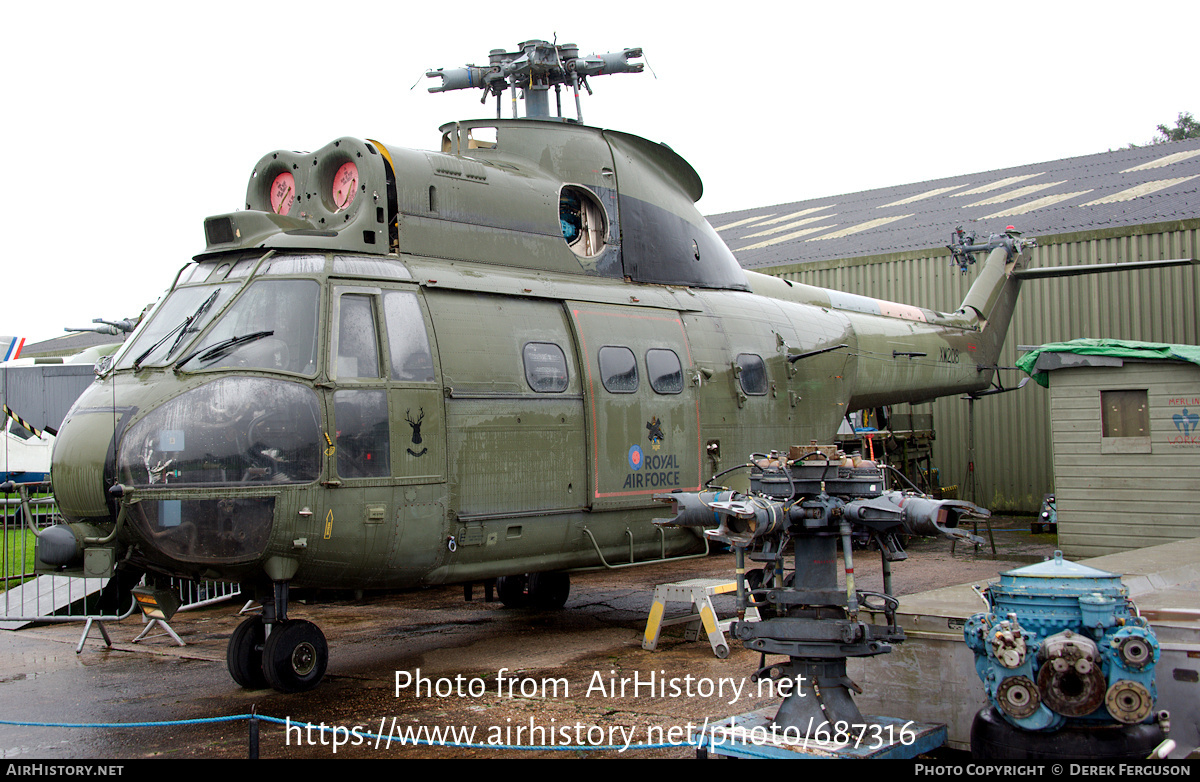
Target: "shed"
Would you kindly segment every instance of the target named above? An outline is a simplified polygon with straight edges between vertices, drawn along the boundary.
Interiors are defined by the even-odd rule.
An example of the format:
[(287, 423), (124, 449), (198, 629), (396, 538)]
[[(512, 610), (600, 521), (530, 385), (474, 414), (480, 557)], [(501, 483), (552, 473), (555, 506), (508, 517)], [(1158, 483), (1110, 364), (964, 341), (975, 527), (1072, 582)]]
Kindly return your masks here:
[(1016, 364), (1049, 390), (1051, 440), (1060, 548), (1070, 557), (1090, 557), (1200, 537), (1200, 346), (1113, 340), (1077, 340), (1043, 346), (1022, 357)]

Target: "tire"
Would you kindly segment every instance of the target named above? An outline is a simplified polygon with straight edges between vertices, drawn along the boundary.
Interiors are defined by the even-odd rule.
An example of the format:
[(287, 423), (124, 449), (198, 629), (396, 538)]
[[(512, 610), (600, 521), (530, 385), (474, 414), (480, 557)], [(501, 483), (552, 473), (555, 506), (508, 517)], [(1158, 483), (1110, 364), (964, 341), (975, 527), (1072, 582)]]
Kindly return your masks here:
[(249, 689), (265, 689), (268, 684), (262, 665), (265, 631), (261, 616), (252, 616), (243, 621), (235, 630), (231, 636), (227, 648), (227, 667), (232, 678), (239, 686)]
[(1144, 760), (1167, 737), (1157, 723), (1130, 725), (1103, 725), (1099, 728), (1070, 724), (1054, 732), (1032, 732), (1019, 729), (1005, 721), (995, 709), (989, 707), (977, 713), (971, 729), (971, 754), (974, 759), (1036, 760), (1072, 759), (1089, 760), (1102, 759)]
[(275, 625), (265, 642), (262, 654), (262, 669), (268, 683), (277, 691), (291, 693), (310, 690), (320, 682), (326, 670), (328, 659), (328, 647), (324, 635), (316, 625), (304, 620), (290, 620)]
[(542, 572), (531, 574), (528, 578), (528, 593), (527, 598), (531, 607), (546, 610), (557, 610), (563, 608), (569, 596), (570, 590), (570, 581), (569, 574), (562, 572)]
[(498, 577), (496, 581), (497, 594), (501, 602), (508, 608), (522, 608), (527, 606), (528, 600), (526, 592), (527, 576), (521, 573), (521, 575), (505, 576)]

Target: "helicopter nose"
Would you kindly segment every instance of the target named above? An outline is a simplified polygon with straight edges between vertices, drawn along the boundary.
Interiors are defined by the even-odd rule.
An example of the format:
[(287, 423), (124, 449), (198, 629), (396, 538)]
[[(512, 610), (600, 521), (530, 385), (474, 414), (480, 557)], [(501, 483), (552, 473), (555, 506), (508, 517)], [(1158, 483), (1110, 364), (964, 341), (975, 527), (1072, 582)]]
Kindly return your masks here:
[(51, 459), (51, 481), (59, 511), (65, 518), (73, 520), (114, 516), (105, 488), (111, 483), (111, 459), (118, 428), (111, 407), (71, 413), (60, 428)]

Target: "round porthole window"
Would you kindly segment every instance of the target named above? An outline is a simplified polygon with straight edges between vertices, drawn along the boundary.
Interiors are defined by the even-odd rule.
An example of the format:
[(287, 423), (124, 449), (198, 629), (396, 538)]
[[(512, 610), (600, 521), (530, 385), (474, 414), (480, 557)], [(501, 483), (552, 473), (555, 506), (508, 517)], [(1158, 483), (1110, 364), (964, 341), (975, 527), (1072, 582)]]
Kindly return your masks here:
[(570, 185), (563, 188), (560, 194), (560, 218), (563, 237), (573, 252), (582, 257), (596, 257), (606, 248), (607, 224), (604, 208), (594, 194), (586, 188)]

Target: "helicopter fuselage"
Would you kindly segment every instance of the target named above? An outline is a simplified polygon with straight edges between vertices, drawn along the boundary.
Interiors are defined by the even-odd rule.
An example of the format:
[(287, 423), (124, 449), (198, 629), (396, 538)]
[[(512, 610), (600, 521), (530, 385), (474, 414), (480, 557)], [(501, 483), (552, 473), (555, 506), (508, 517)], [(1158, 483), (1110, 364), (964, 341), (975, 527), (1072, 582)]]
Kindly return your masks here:
[[(697, 530), (656, 527), (656, 493), (696, 490), (761, 449), (831, 439), (849, 411), (987, 388), (1018, 289), (1011, 272), (1022, 259), (1012, 241), (993, 250), (959, 311), (948, 314), (801, 285), (743, 270), (694, 205), (702, 191), (698, 175), (671, 149), (631, 135), (546, 120), (492, 120), (444, 125), (442, 152), (420, 152), (344, 137), (313, 153), (272, 152), (261, 160), (250, 179), (245, 210), (206, 220), (207, 245), (75, 404), (60, 429), (51, 466), (55, 494), (78, 550), (108, 546), (122, 566), (168, 574), (238, 581), (266, 595), (274, 584), (280, 623), (287, 611), (277, 587), (392, 588), (631, 564), (705, 553), (705, 538)], [(255, 681), (263, 630), (260, 623), (231, 640), (230, 672), (242, 683)], [(293, 622), (262, 665), (291, 678), (295, 648), (324, 647)]]

